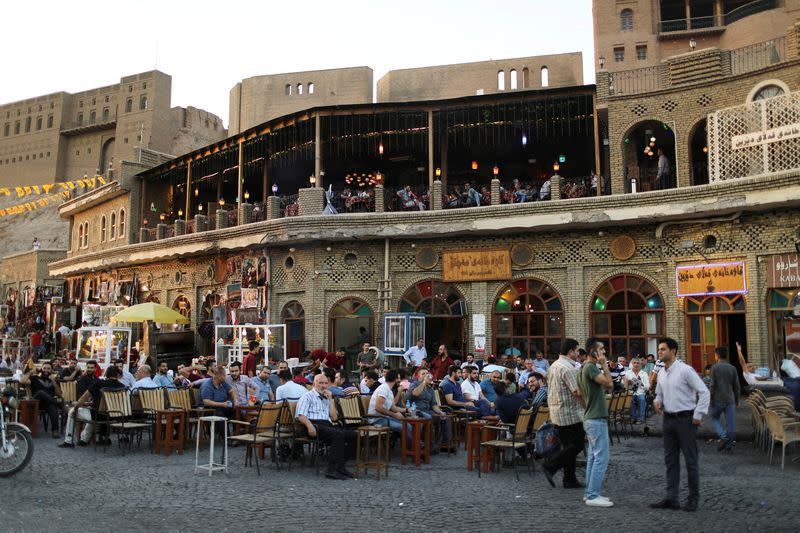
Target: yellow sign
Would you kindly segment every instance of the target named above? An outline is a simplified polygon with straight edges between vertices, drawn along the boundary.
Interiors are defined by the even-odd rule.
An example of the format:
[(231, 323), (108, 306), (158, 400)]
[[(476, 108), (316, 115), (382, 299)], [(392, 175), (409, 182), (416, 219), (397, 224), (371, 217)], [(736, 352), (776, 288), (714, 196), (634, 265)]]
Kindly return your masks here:
[(747, 288), (746, 269), (744, 261), (737, 261), (733, 262), (682, 266), (676, 267), (676, 279), (677, 293), (678, 297), (732, 294), (744, 294), (748, 292)]
[(510, 251), (506, 250), (473, 250), (443, 253), (443, 278), (445, 282), (469, 281), (508, 280), (512, 277)]

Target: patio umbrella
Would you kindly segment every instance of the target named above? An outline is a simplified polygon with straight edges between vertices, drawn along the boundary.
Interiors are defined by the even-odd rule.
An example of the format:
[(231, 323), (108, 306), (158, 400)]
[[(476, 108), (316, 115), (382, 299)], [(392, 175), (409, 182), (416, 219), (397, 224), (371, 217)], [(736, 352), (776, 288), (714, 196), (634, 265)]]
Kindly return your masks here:
[(189, 324), (189, 319), (170, 308), (163, 305), (152, 302), (148, 302), (128, 307), (110, 319), (115, 322), (128, 322), (132, 323), (150, 321), (161, 324)]

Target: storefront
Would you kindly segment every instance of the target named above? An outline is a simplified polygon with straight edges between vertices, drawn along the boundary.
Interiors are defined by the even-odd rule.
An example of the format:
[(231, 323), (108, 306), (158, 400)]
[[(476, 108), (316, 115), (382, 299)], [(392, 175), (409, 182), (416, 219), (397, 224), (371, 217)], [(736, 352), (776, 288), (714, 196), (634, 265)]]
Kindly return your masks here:
[(770, 368), (775, 368), (788, 353), (800, 354), (800, 253), (768, 256), (766, 260), (767, 268), (767, 308), (769, 324), (770, 342)]
[(547, 283), (537, 279), (523, 279), (514, 281), (503, 288), (494, 303), (493, 314), (495, 337), (495, 354), (520, 355), (527, 357), (534, 357), (537, 351), (541, 351), (547, 356), (556, 357), (560, 350), (560, 344), (564, 337), (564, 307), (561, 297), (556, 290)]
[(418, 283), (406, 290), (400, 299), (398, 311), (402, 313), (411, 312), (421, 313), (425, 315), (426, 346), (429, 354), (434, 354), (440, 344), (446, 345), (450, 351), (452, 357), (461, 357), (466, 348), (467, 308), (466, 300), (454, 285), (437, 280), (426, 280)]

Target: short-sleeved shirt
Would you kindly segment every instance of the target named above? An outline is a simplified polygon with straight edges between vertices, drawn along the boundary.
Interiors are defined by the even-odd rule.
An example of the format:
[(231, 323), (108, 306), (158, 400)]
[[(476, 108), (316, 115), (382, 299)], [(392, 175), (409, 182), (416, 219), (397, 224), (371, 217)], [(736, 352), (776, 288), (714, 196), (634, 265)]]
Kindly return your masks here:
[(550, 409), (550, 416), (553, 423), (558, 426), (567, 426), (582, 423), (582, 411), (573, 392), (578, 389), (577, 380), (578, 371), (574, 366), (573, 361), (562, 354), (551, 366), (548, 376), (548, 405)]
[(368, 410), (368, 415), (375, 417), (385, 416), (377, 411), (376, 406), (379, 397), (384, 399), (382, 407), (386, 410), (390, 410), (394, 402), (394, 394), (388, 384), (384, 383), (378, 387), (372, 395), (370, 399)]
[(231, 385), (224, 381), (218, 386), (214, 386), (213, 379), (210, 378), (202, 384), (200, 388), (200, 395), (199, 406), (204, 406), (203, 401), (207, 399), (216, 402), (227, 402), (229, 399), (229, 393), (231, 389)]
[(92, 405), (95, 409), (99, 408), (102, 394), (100, 393), (104, 389), (113, 389), (111, 390), (120, 389), (120, 390), (128, 388), (118, 380), (112, 379), (101, 380), (99, 379), (90, 386), (88, 390), (92, 398)]
[(304, 395), (308, 391), (305, 387), (292, 381), (289, 381), (282, 385), (281, 385), (276, 389), (275, 394), (276, 401), (288, 400), (290, 401), (297, 400)]
[(480, 383), (476, 381), (474, 382), (469, 379), (467, 379), (462, 382), (461, 387), (462, 393), (466, 396), (468, 393), (471, 401), (476, 401), (480, 399), (481, 388)]
[(497, 395), (490, 378), (487, 378), (480, 382), (480, 386), (486, 399), (490, 402), (495, 402), (497, 398)]
[(411, 402), (415, 402), (418, 410), (424, 412), (432, 412), (435, 404), (435, 392), (430, 386), (426, 386), (418, 397), (412, 393), (420, 383), (415, 381), (410, 384), (409, 388), (408, 397)]
[(325, 421), (330, 422), (330, 401), (314, 389), (306, 391), (304, 395), (300, 397), (296, 407), (296, 419), (303, 415), (310, 420)]
[(444, 398), (449, 394), (452, 394), (452, 399), (459, 402), (464, 402), (466, 401), (463, 395), (462, 390), (459, 384), (454, 382), (452, 380), (448, 380), (441, 385), (441, 391)]
[(602, 372), (593, 364), (587, 364), (582, 367), (579, 373), (578, 378), (579, 386), (586, 405), (586, 409), (584, 415), (585, 420), (608, 418), (608, 410), (605, 397), (604, 388), (602, 385), (594, 381), (594, 378)]
[(85, 373), (80, 377), (78, 379), (76, 385), (76, 397), (79, 398), (90, 388), (92, 384), (100, 379), (94, 374)]
[(357, 364), (364, 364), (370, 367), (374, 367), (377, 363), (377, 355), (374, 351), (370, 351), (364, 352), (359, 353), (357, 357)]
[(269, 396), (272, 391), (271, 387), (268, 380), (265, 382), (261, 381), (260, 377), (256, 377), (252, 381), (258, 388), (257, 398), (260, 402), (269, 401)]

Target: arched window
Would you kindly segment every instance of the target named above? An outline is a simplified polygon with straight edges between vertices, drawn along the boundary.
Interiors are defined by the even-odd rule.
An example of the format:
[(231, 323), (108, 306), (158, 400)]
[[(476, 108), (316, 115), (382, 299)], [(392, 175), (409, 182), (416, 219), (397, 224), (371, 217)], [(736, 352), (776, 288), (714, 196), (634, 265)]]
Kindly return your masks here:
[(664, 300), (658, 290), (648, 281), (640, 276), (629, 274), (621, 274), (605, 280), (593, 295), (590, 310), (590, 324), (591, 334), (603, 341), (610, 356), (629, 356), (655, 354), (657, 349), (657, 341), (664, 331)]
[(110, 219), (110, 228), (109, 232), (110, 236), (110, 240), (115, 240), (116, 238), (116, 212), (112, 211)]
[(41, 130), (42, 129), (43, 121), (42, 117), (37, 117), (36, 122), (36, 128), (37, 130)]
[(53, 115), (49, 115), (47, 121), (47, 127), (49, 128), (53, 127), (53, 122), (54, 118)]
[(77, 122), (78, 126), (81, 126), (83, 123), (83, 113), (79, 113), (77, 117)]
[(511, 90), (515, 90), (518, 88), (517, 71), (513, 68), (510, 72), (510, 88)]
[(148, 100), (146, 95), (141, 95), (140, 100), (140, 110), (146, 110), (147, 108)]
[(534, 356), (539, 349), (546, 355), (558, 355), (560, 348), (560, 344), (564, 337), (564, 319), (563, 304), (559, 294), (547, 283), (534, 279), (523, 279), (512, 282), (503, 288), (494, 304), (495, 354)]
[(314, 94), (315, 90), (315, 85), (312, 81), (311, 83), (308, 83), (308, 94)]
[(80, 248), (79, 249), (83, 247), (84, 233), (84, 225), (80, 223), (79, 228), (78, 235), (77, 248)]
[(96, 111), (92, 110), (90, 113), (90, 124), (94, 124), (96, 121)]
[(304, 308), (298, 301), (289, 301), (283, 308), (281, 312), (281, 319), (286, 326), (287, 334), (287, 357), (299, 357), (305, 349), (304, 338)]
[(505, 73), (503, 70), (499, 70), (497, 76), (497, 87), (499, 91), (504, 91), (505, 89)]
[(106, 234), (107, 222), (106, 217), (104, 214), (101, 218), (100, 238), (100, 242), (102, 243), (106, 241)]
[(620, 14), (620, 30), (623, 32), (629, 32), (633, 31), (633, 11), (630, 9), (623, 9)]
[(292, 94), (292, 85), (290, 84), (286, 84), (285, 89), (285, 95), (291, 96)]
[(124, 208), (120, 210), (119, 217), (119, 237), (124, 239), (125, 235), (125, 210)]
[(776, 85), (766, 85), (759, 90), (752, 98), (753, 101), (758, 101), (763, 100), (777, 96), (780, 96), (784, 94), (784, 90), (780, 87)]
[(357, 298), (347, 298), (335, 304), (331, 309), (329, 315), (330, 326), (329, 333), (329, 350), (334, 351), (342, 347), (358, 347), (358, 352), (363, 342), (373, 344), (373, 313), (370, 307), (364, 300)]
[(466, 341), (466, 334), (468, 330), (466, 301), (463, 296), (454, 285), (438, 280), (428, 280), (417, 283), (406, 290), (400, 299), (398, 311), (403, 312), (417, 312), (425, 314), (425, 334), (428, 353), (433, 354), (440, 344), (446, 345), (452, 358), (460, 358), (468, 348)]
[(528, 68), (524, 67), (522, 71), (522, 87), (525, 89), (529, 88), (530, 84), (530, 72)]
[(103, 121), (107, 121), (109, 118), (109, 108), (104, 108), (102, 114)]
[(541, 86), (544, 87), (548, 87), (549, 85), (549, 71), (548, 67), (544, 66), (541, 69)]
[(31, 117), (26, 117), (25, 124), (25, 131), (26, 133), (30, 132), (31, 128), (31, 124), (32, 120)]
[(302, 95), (303, 93), (303, 85), (302, 83), (298, 83), (297, 86), (297, 93), (298, 95)]
[(132, 98), (128, 98), (126, 99), (125, 112), (131, 112), (132, 110), (133, 99)]
[(84, 223), (84, 239), (83, 248), (87, 248), (89, 244), (89, 226), (88, 221)]

